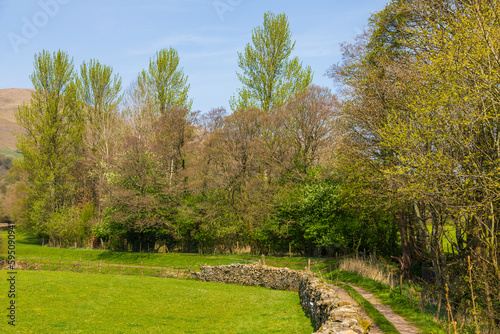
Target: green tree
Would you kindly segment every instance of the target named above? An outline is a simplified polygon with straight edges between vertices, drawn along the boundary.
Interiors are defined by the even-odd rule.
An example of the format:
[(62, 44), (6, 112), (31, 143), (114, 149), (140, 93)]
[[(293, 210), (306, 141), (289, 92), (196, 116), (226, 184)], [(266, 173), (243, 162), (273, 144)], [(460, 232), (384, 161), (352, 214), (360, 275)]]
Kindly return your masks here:
[(183, 68), (179, 66), (179, 56), (177, 51), (173, 48), (159, 50), (150, 61), (148, 71), (144, 70), (139, 74), (138, 85), (145, 95), (152, 93), (157, 104), (156, 108), (159, 115), (163, 115), (174, 107), (183, 108), (190, 110), (192, 103), (192, 99), (188, 99), (188, 93), (190, 86), (187, 82), (188, 77), (184, 75)]
[(85, 156), (88, 173), (87, 177), (88, 183), (88, 190), (98, 214), (101, 210), (100, 201), (102, 196), (103, 184), (104, 181), (102, 176), (106, 170), (105, 160), (110, 157), (116, 139), (119, 126), (118, 119), (119, 121), (118, 105), (121, 100), (120, 92), (121, 88), (121, 79), (117, 74), (113, 75), (113, 70), (110, 66), (102, 65), (98, 60), (92, 60), (88, 63), (84, 62), (80, 68), (80, 75), (76, 80), (79, 92), (79, 97), (82, 101), (84, 105), (83, 109), (86, 124), (85, 143), (86, 152)]
[(117, 116), (117, 107), (120, 101), (121, 79), (117, 74), (113, 75), (113, 71), (112, 67), (105, 65), (96, 60), (92, 60), (88, 63), (84, 62), (80, 68), (80, 76), (77, 81), (79, 90), (80, 97), (85, 105), (85, 114), (87, 121), (87, 134), (88, 146), (91, 151), (95, 153), (99, 152), (101, 156), (105, 156), (109, 155), (109, 138), (111, 135), (113, 123)]
[[(406, 27), (406, 34), (411, 37), (402, 40), (402, 44), (415, 52), (414, 70), (423, 79), (407, 101), (408, 114), (395, 109), (388, 115), (388, 125), (383, 129), (384, 145), (395, 152), (392, 168), (386, 169), (385, 174), (398, 182), (398, 191), (412, 200), (426, 203), (435, 222), (430, 237), (430, 251), (435, 255), (434, 266), (443, 282), (455, 285), (453, 299), (462, 300), (464, 291), (468, 290), (466, 259), (469, 255), (475, 264), (472, 273), (481, 284), (475, 287), (481, 304), (485, 304), (492, 325), (499, 314), (498, 284), (500, 277), (498, 231), (500, 215), (499, 188), (500, 179), (499, 166), (500, 161), (499, 116), (500, 91), (498, 85), (498, 76), (500, 72), (500, 59), (497, 46), (500, 41), (500, 30), (498, 22), (498, 1), (452, 1), (448, 2), (408, 0), (405, 7), (423, 17), (419, 25)], [(446, 263), (446, 257), (441, 241), (446, 234), (446, 221), (453, 221), (456, 239), (452, 246), (458, 251), (460, 265), (456, 275), (462, 279), (457, 284)], [(424, 211), (421, 219), (426, 219)]]
[(47, 50), (35, 55), (34, 72), (30, 77), (35, 89), (33, 93), (29, 104), (25, 104), (19, 108), (16, 114), (17, 121), (26, 131), (17, 134), (17, 146), (25, 158), (19, 162), (27, 174), (27, 180), (31, 185), (28, 190), (27, 207), (29, 211), (28, 218), (28, 224), (38, 233), (47, 236), (50, 221), (54, 214), (63, 210), (68, 206), (76, 204), (78, 199), (82, 168), (82, 156), (84, 125), (84, 120), (81, 105), (77, 98), (77, 91), (74, 79), (74, 69), (73, 62), (66, 53), (59, 51), (50, 54)]
[(231, 97), (230, 105), (233, 110), (251, 107), (256, 107), (268, 112), (274, 107), (282, 105), (292, 96), (296, 93), (305, 90), (312, 81), (312, 69), (308, 66), (304, 68), (297, 57), (289, 58), (295, 46), (291, 39), (291, 32), (286, 14), (276, 15), (268, 11), (264, 16), (263, 26), (259, 26), (254, 29), (252, 35), (252, 44), (248, 43), (243, 53), (238, 53), (238, 65), (244, 72), (236, 74), (244, 87), (239, 89), (236, 96)]

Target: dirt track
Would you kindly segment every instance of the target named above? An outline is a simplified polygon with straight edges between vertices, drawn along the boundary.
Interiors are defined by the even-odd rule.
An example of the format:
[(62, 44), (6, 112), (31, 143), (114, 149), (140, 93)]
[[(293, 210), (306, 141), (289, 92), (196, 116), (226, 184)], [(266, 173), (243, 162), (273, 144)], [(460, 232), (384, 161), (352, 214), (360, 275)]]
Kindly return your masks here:
[[(369, 292), (367, 292), (362, 289), (355, 286), (349, 284), (343, 283), (350, 286), (354, 289), (364, 298), (368, 301), (382, 314), (386, 317), (388, 321), (392, 323), (401, 334), (419, 334), (418, 329), (400, 316), (396, 314), (392, 311), (390, 307), (383, 304), (375, 297)], [(356, 303), (345, 291), (345, 290), (340, 287), (332, 285), (341, 300), (349, 302)], [(368, 317), (364, 311), (362, 311), (362, 316), (366, 319), (371, 322), (372, 326), (371, 327), (370, 334), (383, 334), (383, 331), (377, 326), (373, 322), (373, 320)]]

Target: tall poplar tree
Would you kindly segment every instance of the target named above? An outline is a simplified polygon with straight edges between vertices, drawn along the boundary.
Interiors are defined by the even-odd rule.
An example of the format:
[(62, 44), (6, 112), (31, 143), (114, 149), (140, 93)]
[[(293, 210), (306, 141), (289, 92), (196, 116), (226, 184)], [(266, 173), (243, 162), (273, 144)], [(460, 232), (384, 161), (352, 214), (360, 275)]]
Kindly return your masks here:
[(89, 148), (95, 152), (99, 151), (101, 155), (106, 156), (110, 154), (109, 138), (113, 121), (117, 116), (118, 105), (121, 100), (120, 92), (122, 80), (117, 74), (113, 74), (113, 70), (111, 66), (104, 65), (96, 60), (92, 60), (88, 63), (84, 62), (80, 68), (80, 76), (77, 81), (80, 97), (85, 105), (85, 114), (87, 122), (88, 132), (87, 138)]
[(30, 184), (27, 202), (27, 206), (29, 210), (28, 223), (34, 231), (42, 235), (48, 235), (50, 227), (49, 223), (53, 215), (76, 203), (81, 169), (84, 126), (81, 104), (77, 98), (77, 91), (74, 79), (74, 69), (73, 62), (65, 52), (58, 51), (51, 54), (45, 50), (35, 56), (34, 71), (30, 77), (35, 90), (32, 94), (30, 103), (22, 105), (16, 113), (16, 121), (25, 129), (24, 133), (17, 133), (17, 145), (24, 157), (20, 162), (27, 175), (27, 180)]
[(80, 75), (77, 79), (77, 84), (80, 98), (84, 104), (83, 108), (86, 127), (85, 139), (86, 155), (86, 166), (89, 172), (88, 178), (91, 182), (88, 183), (88, 188), (90, 192), (94, 206), (100, 213), (100, 200), (102, 196), (103, 184), (103, 180), (102, 176), (106, 172), (105, 167), (106, 165), (105, 160), (110, 157), (116, 140), (119, 116), (118, 111), (118, 105), (121, 100), (120, 92), (121, 88), (121, 78), (116, 74), (113, 75), (113, 70), (111, 66), (103, 65), (97, 60), (92, 60), (88, 63), (84, 62), (80, 68)]
[(163, 115), (174, 107), (190, 109), (192, 104), (192, 100), (188, 98), (188, 94), (190, 86), (187, 82), (188, 77), (184, 74), (183, 69), (179, 64), (180, 59), (177, 51), (173, 48), (159, 50), (150, 61), (148, 70), (144, 70), (139, 74), (138, 85), (140, 89), (153, 95), (157, 104), (158, 114)]
[(310, 66), (303, 67), (297, 56), (289, 59), (295, 46), (291, 39), (291, 33), (287, 17), (284, 13), (276, 15), (268, 11), (264, 16), (263, 25), (255, 28), (252, 34), (252, 43), (247, 44), (243, 53), (238, 53), (238, 65), (244, 72), (236, 74), (244, 87), (239, 89), (236, 96), (231, 97), (230, 105), (233, 110), (252, 107), (256, 107), (268, 112), (274, 107), (284, 104), (293, 95), (306, 89), (312, 81), (313, 74)]

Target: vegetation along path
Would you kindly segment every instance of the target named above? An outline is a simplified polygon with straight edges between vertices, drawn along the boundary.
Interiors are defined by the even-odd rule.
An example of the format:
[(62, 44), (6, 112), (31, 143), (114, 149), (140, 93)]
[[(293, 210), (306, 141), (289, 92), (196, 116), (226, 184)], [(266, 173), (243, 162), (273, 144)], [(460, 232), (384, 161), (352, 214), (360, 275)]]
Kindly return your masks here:
[[(408, 334), (418, 334), (419, 330), (403, 318), (392, 311), (390, 307), (381, 303), (373, 294), (364, 290), (360, 288), (346, 283), (341, 283), (351, 287), (376, 308), (388, 321), (392, 323), (397, 330), (401, 333)], [(369, 321), (372, 323), (372, 329), (369, 333), (383, 333), (381, 332), (377, 332), (372, 320)], [(344, 299), (341, 297), (342, 301)]]
[[(356, 304), (358, 304), (342, 287), (330, 284), (330, 285), (334, 290), (337, 295), (342, 301), (351, 303)], [(374, 322), (366, 313), (363, 309), (364, 308), (360, 308), (360, 312), (362, 317), (367, 320), (371, 322), (370, 329), (370, 334), (384, 334), (384, 333)]]

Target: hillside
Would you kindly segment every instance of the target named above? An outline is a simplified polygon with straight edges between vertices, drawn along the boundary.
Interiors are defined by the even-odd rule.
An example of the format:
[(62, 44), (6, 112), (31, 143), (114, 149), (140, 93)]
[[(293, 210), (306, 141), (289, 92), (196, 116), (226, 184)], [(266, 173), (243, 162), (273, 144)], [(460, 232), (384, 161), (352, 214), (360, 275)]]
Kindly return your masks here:
[(11, 88), (7, 89), (0, 89), (0, 149), (5, 149), (11, 151), (15, 151), (16, 149), (15, 137), (13, 132), (22, 131), (22, 127), (17, 124), (14, 114), (18, 107), (25, 102), (29, 102), (32, 89), (26, 89)]

